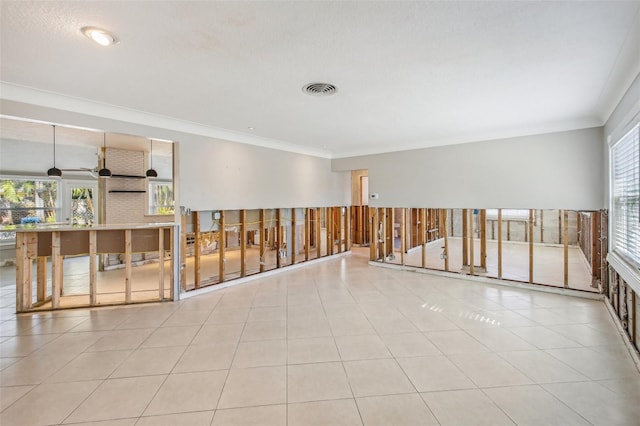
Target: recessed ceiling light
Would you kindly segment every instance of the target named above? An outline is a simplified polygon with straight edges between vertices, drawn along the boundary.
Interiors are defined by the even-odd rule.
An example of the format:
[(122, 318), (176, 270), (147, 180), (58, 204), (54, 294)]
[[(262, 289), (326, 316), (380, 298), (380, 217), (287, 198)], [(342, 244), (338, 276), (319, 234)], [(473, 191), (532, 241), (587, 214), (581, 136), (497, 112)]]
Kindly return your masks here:
[(119, 43), (119, 41), (116, 36), (112, 33), (106, 30), (95, 27), (84, 27), (80, 30), (84, 35), (93, 41), (103, 46), (108, 46)]
[(255, 128), (250, 126), (249, 125), (248, 130), (254, 130)]

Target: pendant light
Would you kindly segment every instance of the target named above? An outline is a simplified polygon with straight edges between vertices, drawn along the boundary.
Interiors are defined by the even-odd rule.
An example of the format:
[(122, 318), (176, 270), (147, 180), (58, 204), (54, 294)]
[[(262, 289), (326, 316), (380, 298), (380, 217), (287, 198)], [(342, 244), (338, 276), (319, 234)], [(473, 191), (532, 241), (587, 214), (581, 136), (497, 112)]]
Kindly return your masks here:
[(110, 177), (112, 176), (112, 172), (108, 169), (106, 167), (106, 133), (104, 133), (103, 146), (103, 165), (102, 169), (100, 169), (98, 173), (100, 177)]
[(56, 126), (54, 124), (53, 127), (53, 167), (48, 170), (47, 172), (47, 176), (52, 177), (61, 177), (62, 175), (62, 171), (58, 168), (57, 168), (55, 164), (56, 160), (56, 147), (55, 130)]
[(146, 176), (151, 178), (155, 178), (159, 176), (158, 175), (157, 171), (153, 169), (152, 161), (153, 151), (153, 141), (151, 138), (150, 143), (150, 156), (149, 154), (150, 167), (146, 172)]

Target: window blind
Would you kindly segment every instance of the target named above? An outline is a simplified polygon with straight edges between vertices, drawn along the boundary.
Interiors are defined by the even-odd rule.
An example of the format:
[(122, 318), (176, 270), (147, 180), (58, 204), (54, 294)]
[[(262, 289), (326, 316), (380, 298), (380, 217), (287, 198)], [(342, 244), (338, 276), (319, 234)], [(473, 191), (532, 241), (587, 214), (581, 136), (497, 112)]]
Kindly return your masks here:
[(612, 148), (612, 195), (613, 230), (612, 234), (613, 240), (613, 251), (640, 267), (640, 123), (619, 140)]

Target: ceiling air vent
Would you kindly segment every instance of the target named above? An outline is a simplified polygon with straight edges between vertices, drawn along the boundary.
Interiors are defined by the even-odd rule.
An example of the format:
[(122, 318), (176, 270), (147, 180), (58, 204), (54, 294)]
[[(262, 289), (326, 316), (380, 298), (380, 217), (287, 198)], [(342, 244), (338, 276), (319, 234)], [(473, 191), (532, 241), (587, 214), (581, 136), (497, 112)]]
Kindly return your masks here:
[(328, 96), (333, 94), (337, 92), (337, 88), (333, 85), (328, 83), (311, 83), (303, 86), (303, 91), (308, 94), (314, 96)]

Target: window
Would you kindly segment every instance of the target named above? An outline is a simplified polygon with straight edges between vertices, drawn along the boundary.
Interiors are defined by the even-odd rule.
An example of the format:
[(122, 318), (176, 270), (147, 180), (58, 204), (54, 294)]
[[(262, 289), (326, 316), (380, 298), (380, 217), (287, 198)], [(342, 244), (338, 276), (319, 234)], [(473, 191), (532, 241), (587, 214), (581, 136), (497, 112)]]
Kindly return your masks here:
[(2, 228), (0, 232), (0, 242), (15, 240), (15, 233), (11, 230), (11, 226), (28, 223), (56, 222), (58, 205), (58, 182), (53, 180), (13, 179), (0, 179), (0, 217)]
[(612, 247), (613, 251), (636, 265), (640, 266), (640, 123), (611, 147), (611, 175), (612, 221)]
[(174, 205), (173, 184), (165, 182), (149, 182), (149, 214), (154, 215), (170, 215), (174, 214)]

